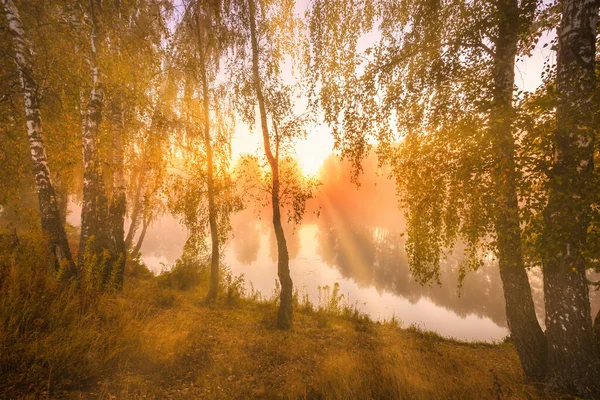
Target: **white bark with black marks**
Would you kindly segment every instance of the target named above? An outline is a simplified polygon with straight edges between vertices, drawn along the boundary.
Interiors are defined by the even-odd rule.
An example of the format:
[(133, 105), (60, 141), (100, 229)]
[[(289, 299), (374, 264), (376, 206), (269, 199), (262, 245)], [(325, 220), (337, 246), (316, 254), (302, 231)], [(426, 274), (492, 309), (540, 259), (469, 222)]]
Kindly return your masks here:
[[(96, 254), (100, 254), (105, 250), (111, 250), (108, 223), (108, 204), (98, 154), (99, 131), (102, 118), (104, 98), (104, 88), (97, 59), (98, 25), (95, 0), (90, 0), (90, 9), (92, 28), (90, 37), (91, 51), (89, 62), (92, 74), (92, 88), (83, 123), (82, 136), (82, 146), (84, 170), (82, 211), (81, 216), (81, 232), (78, 257), (81, 266), (86, 247), (93, 236), (94, 249), (89, 249)], [(103, 281), (107, 280), (110, 271), (103, 271)], [(112, 258), (107, 264), (112, 267)]]
[(38, 87), (33, 76), (33, 68), (31, 58), (32, 49), (26, 39), (22, 21), (18, 9), (12, 0), (1, 0), (8, 22), (8, 27), (12, 40), (15, 53), (15, 59), (18, 69), (24, 103), (26, 119), (26, 127), (29, 143), (30, 153), (33, 164), (33, 170), (39, 202), (42, 230), (48, 237), (52, 252), (56, 260), (57, 269), (63, 263), (69, 273), (75, 273), (70, 251), (57, 201), (55, 189), (51, 180), (44, 143), (42, 137), (42, 127), (41, 114), (37, 95)]

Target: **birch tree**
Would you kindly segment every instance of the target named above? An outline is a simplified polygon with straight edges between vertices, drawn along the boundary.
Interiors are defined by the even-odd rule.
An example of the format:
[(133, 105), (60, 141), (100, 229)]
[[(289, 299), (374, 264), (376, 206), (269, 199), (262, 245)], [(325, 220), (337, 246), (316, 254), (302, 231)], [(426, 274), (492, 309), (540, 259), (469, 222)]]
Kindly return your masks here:
[[(170, 4), (162, 1), (120, 0), (103, 3), (106, 25), (106, 51), (104, 52), (106, 69), (106, 90), (110, 105), (110, 172), (112, 179), (111, 195), (108, 213), (111, 249), (116, 260), (113, 267), (118, 273), (117, 285), (122, 286), (127, 250), (131, 245), (131, 238), (127, 244), (124, 232), (125, 218), (127, 210), (127, 187), (126, 176), (127, 172), (134, 173), (134, 168), (128, 169), (125, 163), (128, 153), (135, 152), (135, 147), (140, 145), (138, 138), (146, 142), (140, 146), (145, 148), (150, 141), (153, 148), (158, 148), (165, 143), (166, 133), (150, 127), (146, 129), (147, 114), (153, 115), (159, 109), (159, 116), (164, 111), (162, 93), (164, 70), (163, 62), (166, 48), (164, 43), (169, 36), (166, 21), (170, 12)], [(157, 214), (145, 209), (141, 218), (147, 229), (150, 215)], [(161, 157), (146, 164), (155, 166), (157, 171), (162, 171)], [(135, 234), (137, 227), (136, 221), (133, 217), (130, 232)], [(144, 204), (150, 206), (157, 205), (153, 202), (147, 202), (146, 191), (144, 188)], [(148, 173), (144, 171), (139, 177), (146, 183)], [(141, 153), (157, 155), (157, 151), (148, 151), (144, 148)], [(155, 180), (156, 185), (160, 186), (159, 180)]]
[(12, 38), (16, 64), (18, 69), (25, 109), (27, 133), (39, 205), (42, 231), (48, 236), (51, 251), (55, 259), (56, 268), (64, 268), (68, 274), (75, 274), (75, 269), (57, 202), (56, 193), (51, 178), (44, 143), (42, 137), (42, 124), (38, 93), (38, 86), (34, 78), (34, 66), (32, 62), (32, 50), (26, 38), (23, 24), (18, 9), (12, 0), (3, 0), (2, 4), (8, 23), (8, 27)]
[(595, 1), (577, 0), (562, 0), (560, 4), (562, 15), (558, 33), (558, 51), (556, 71), (556, 128), (552, 136), (553, 152), (552, 166), (548, 174), (548, 201), (543, 214), (544, 221), (542, 254), (544, 271), (544, 287), (548, 344), (548, 374), (547, 381), (550, 387), (579, 396), (592, 398), (600, 396), (600, 364), (593, 340), (593, 330), (586, 273), (585, 252), (592, 204), (597, 188), (594, 178), (594, 144), (596, 140), (596, 128), (594, 121), (597, 112), (596, 93), (595, 59), (598, 16), (598, 5)]
[[(240, 113), (246, 122), (254, 126), (256, 106), (258, 107), (264, 152), (271, 174), (271, 194), (272, 222), (276, 238), (278, 253), (277, 270), (281, 287), (277, 326), (281, 329), (290, 329), (292, 322), (292, 307), (293, 283), (290, 275), (288, 250), (281, 217), (279, 147), (284, 137), (289, 134), (287, 140), (294, 140), (295, 129), (284, 130), (284, 122), (278, 106), (288, 103), (279, 101), (289, 93), (281, 81), (283, 61), (290, 56), (292, 61), (298, 57), (303, 42), (300, 32), (301, 26), (300, 21), (294, 14), (294, 2), (289, 0), (278, 2), (273, 1), (233, 0), (224, 3), (230, 28), (234, 34), (235, 52), (229, 68), (235, 88)], [(289, 122), (290, 129), (295, 123), (293, 116)]]
[[(173, 107), (176, 103), (176, 98), (173, 94), (176, 90), (172, 80), (163, 70), (149, 86), (158, 88), (154, 90), (149, 90), (150, 94), (155, 92), (141, 109), (148, 108), (149, 123), (137, 127), (138, 133), (130, 142), (127, 161), (130, 166), (127, 189), (130, 200), (128, 203), (130, 224), (125, 239), (125, 247), (131, 256), (136, 257), (143, 242), (148, 228), (151, 222), (164, 212), (164, 186), (167, 173), (168, 161), (172, 154), (169, 141), (174, 129), (173, 125), (177, 118), (174, 116)], [(141, 225), (142, 229), (136, 241), (136, 236)]]
[(547, 356), (546, 339), (537, 320), (523, 256), (517, 187), (519, 173), (515, 158), (516, 134), (514, 104), (515, 61), (519, 53), (519, 45), (527, 49), (528, 45), (523, 43), (532, 24), (536, 7), (536, 1), (524, 0), (519, 3), (515, 0), (498, 0), (497, 5), (498, 17), (497, 34), (494, 41), (492, 102), (489, 115), (489, 131), (494, 165), (491, 169), (491, 178), (493, 182), (496, 200), (494, 218), (500, 274), (503, 284), (508, 325), (527, 378), (539, 382), (545, 378)]
[[(110, 272), (104, 267), (113, 263), (112, 256), (109, 251), (110, 246), (108, 227), (108, 200), (106, 195), (99, 155), (99, 132), (102, 119), (105, 96), (104, 89), (98, 57), (98, 48), (101, 43), (99, 36), (99, 3), (95, 0), (90, 0), (88, 12), (90, 23), (90, 46), (89, 63), (92, 81), (92, 86), (83, 116), (82, 141), (83, 163), (83, 196), (81, 216), (81, 233), (79, 247), (79, 264), (94, 264), (98, 261), (104, 270), (99, 272), (102, 276), (102, 286), (106, 283)], [(103, 260), (92, 261), (95, 257)], [(89, 268), (97, 268), (90, 265)], [(87, 262), (85, 256), (89, 257)]]
[[(124, 224), (127, 207), (126, 194), (126, 174), (128, 169), (125, 162), (129, 152), (135, 152), (137, 138), (144, 135), (147, 117), (158, 91), (154, 88), (160, 85), (161, 56), (166, 32), (165, 19), (168, 8), (161, 1), (103, 1), (91, 0), (86, 8), (76, 4), (70, 6), (74, 15), (80, 15), (84, 22), (83, 27), (90, 29), (80, 35), (88, 40), (88, 64), (92, 76), (89, 97), (83, 94), (80, 108), (82, 112), (82, 142), (84, 170), (81, 233), (79, 248), (79, 259), (83, 269), (102, 270), (92, 273), (102, 275), (101, 286), (122, 287), (128, 240), (124, 237)], [(105, 186), (106, 174), (110, 185)]]
[(112, 146), (113, 155), (112, 160), (113, 174), (112, 191), (112, 195), (108, 210), (109, 236), (112, 251), (116, 258), (116, 263), (113, 268), (117, 270), (117, 281), (115, 282), (118, 288), (122, 288), (124, 277), (124, 271), (126, 260), (125, 232), (124, 227), (127, 204), (123, 145), (124, 139), (123, 107), (122, 102), (122, 97), (118, 95), (112, 99), (111, 104)]
[[(459, 239), (467, 244), (461, 275), (481, 265), (481, 255), (487, 251), (495, 251), (498, 257), (506, 302), (506, 319), (526, 377), (538, 382), (545, 376), (546, 342), (536, 316), (522, 251), (517, 190), (519, 172), (515, 160), (515, 114), (513, 110), (515, 56), (529, 52), (537, 37), (531, 31), (536, 1), (497, 1), (492, 4), (437, 1), (390, 1), (376, 2), (315, 2), (309, 12), (312, 53), (311, 64), (316, 102), (323, 109), (325, 121), (332, 127), (337, 147), (354, 162), (357, 172), (373, 141), (377, 138), (380, 160), (391, 164), (398, 186), (400, 201), (407, 214), (407, 249), (412, 274), (423, 283), (439, 281), (440, 261)], [(381, 40), (364, 52), (359, 50), (359, 37), (374, 33), (376, 19)]]
[[(216, 81), (221, 69), (221, 59), (228, 48), (227, 30), (222, 18), (223, 8), (221, 1), (191, 1), (186, 3), (184, 15), (175, 33), (174, 63), (181, 72), (173, 79), (185, 90), (185, 95), (177, 100), (181, 115), (178, 135), (182, 138), (179, 146), (184, 157), (185, 172), (176, 174), (175, 180), (188, 182), (185, 187), (170, 194), (172, 210), (181, 216), (190, 233), (190, 242), (198, 246), (188, 246), (189, 250), (196, 247), (198, 251), (204, 250), (203, 236), (206, 231), (210, 239), (210, 257), (209, 288), (206, 298), (206, 302), (214, 302), (218, 296), (221, 255), (220, 250), (229, 227), (228, 216), (233, 205), (229, 197), (230, 189), (229, 175), (227, 171), (231, 154), (230, 145), (232, 131), (234, 124), (230, 114), (229, 100), (224, 86)], [(201, 145), (200, 156), (198, 150), (197, 145)]]
[(216, 206), (215, 201), (215, 179), (212, 140), (212, 133), (210, 109), (210, 87), (209, 79), (214, 79), (215, 71), (219, 70), (220, 57), (225, 46), (224, 39), (225, 30), (221, 20), (220, 2), (204, 2), (198, 1), (196, 5), (196, 30), (202, 99), (203, 121), (203, 140), (206, 156), (206, 175), (208, 210), (208, 214), (211, 242), (211, 260), (209, 290), (207, 296), (207, 301), (214, 302), (217, 297), (219, 286), (219, 260), (220, 256)]

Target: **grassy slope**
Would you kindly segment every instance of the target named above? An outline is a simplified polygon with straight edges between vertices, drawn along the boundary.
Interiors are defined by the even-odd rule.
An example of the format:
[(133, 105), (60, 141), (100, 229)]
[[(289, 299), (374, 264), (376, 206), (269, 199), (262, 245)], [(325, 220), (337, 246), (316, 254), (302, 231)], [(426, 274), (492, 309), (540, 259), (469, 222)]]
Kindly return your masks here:
[[(522, 374), (515, 351), (510, 344), (469, 344), (445, 340), (434, 334), (399, 328), (393, 324), (372, 323), (361, 318), (334, 316), (309, 311), (297, 312), (293, 329), (287, 333), (274, 329), (275, 309), (273, 304), (237, 300), (234, 305), (223, 302), (211, 307), (203, 306), (198, 291), (183, 292), (160, 288), (151, 280), (131, 283), (122, 295), (100, 297), (93, 317), (68, 317), (70, 323), (55, 324), (24, 344), (17, 356), (29, 361), (26, 369), (14, 369), (0, 389), (6, 398), (38, 398), (43, 396), (75, 398), (254, 398), (392, 399), (397, 398), (423, 399), (540, 398), (542, 394), (522, 382)], [(73, 310), (73, 304), (62, 310)]]

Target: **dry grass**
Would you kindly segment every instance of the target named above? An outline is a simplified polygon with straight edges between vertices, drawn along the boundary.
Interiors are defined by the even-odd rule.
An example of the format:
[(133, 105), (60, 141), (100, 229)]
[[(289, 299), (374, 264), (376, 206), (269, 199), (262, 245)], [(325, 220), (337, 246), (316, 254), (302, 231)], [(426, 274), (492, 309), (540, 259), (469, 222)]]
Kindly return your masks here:
[(46, 284), (43, 294), (30, 293), (24, 289), (5, 291), (0, 299), (0, 398), (118, 398), (299, 399), (478, 399), (486, 398), (517, 399), (543, 398), (545, 394), (523, 383), (521, 369), (511, 344), (470, 344), (442, 339), (438, 335), (413, 329), (399, 329), (395, 323), (373, 323), (358, 315), (314, 311), (314, 307), (298, 306), (293, 329), (285, 332), (276, 330), (274, 325), (276, 309), (272, 302), (224, 299), (215, 306), (208, 307), (202, 304), (203, 289), (180, 291), (159, 285), (160, 280), (152, 279), (129, 279), (123, 293), (93, 296)]
[[(167, 306), (160, 306), (161, 291), (144, 282), (141, 287), (101, 301), (103, 323), (72, 325), (69, 336), (64, 329), (42, 335), (35, 345), (38, 357), (62, 363), (62, 368), (52, 376), (49, 370), (35, 372), (41, 380), (28, 386), (7, 384), (2, 389), (7, 397), (36, 398), (43, 395), (72, 398), (241, 398), (390, 399), (394, 398), (425, 399), (538, 398), (542, 395), (532, 387), (522, 383), (522, 373), (513, 348), (508, 344), (495, 345), (458, 343), (412, 329), (402, 330), (390, 324), (371, 323), (369, 330), (353, 319), (332, 316), (324, 328), (316, 313), (297, 313), (294, 328), (288, 332), (277, 331), (273, 325), (275, 310), (274, 305), (243, 302), (234, 308), (222, 304), (211, 308), (203, 306), (197, 293), (172, 293), (174, 300)], [(155, 297), (142, 302), (142, 297), (153, 292)]]

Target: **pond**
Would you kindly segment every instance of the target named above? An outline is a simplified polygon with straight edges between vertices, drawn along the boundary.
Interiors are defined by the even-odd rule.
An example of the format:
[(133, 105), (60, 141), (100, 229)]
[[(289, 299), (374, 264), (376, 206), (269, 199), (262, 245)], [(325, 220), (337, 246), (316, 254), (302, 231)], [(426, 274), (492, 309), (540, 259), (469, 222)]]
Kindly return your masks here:
[[(471, 341), (500, 341), (508, 334), (505, 316), (503, 293), (496, 260), (490, 257), (479, 270), (468, 273), (460, 290), (458, 284), (459, 248), (442, 265), (440, 276), (441, 285), (422, 286), (411, 276), (404, 248), (405, 240), (402, 235), (405, 225), (402, 213), (398, 211), (394, 184), (376, 174), (375, 167), (366, 170), (359, 189), (351, 183), (346, 171), (333, 164), (320, 172), (324, 184), (301, 224), (284, 225), (290, 258), (290, 267), (294, 286), (301, 295), (306, 294), (313, 304), (319, 304), (319, 296), (325, 297), (324, 286), (331, 288), (338, 282), (343, 304), (354, 306), (374, 319), (398, 319), (404, 327), (414, 325), (423, 329), (432, 330), (444, 336)], [(256, 210), (249, 205), (247, 209), (231, 216), (232, 232), (224, 250), (224, 262), (234, 275), (243, 274), (247, 288), (258, 291), (265, 297), (270, 297), (274, 291), (277, 274), (276, 259), (276, 245), (268, 209)], [(150, 228), (142, 248), (143, 260), (155, 273), (172, 263), (179, 257), (186, 238), (186, 230), (172, 216), (165, 216)], [(529, 273), (538, 318), (543, 324), (543, 285), (540, 271), (532, 269)], [(600, 306), (600, 298), (597, 292), (592, 292), (592, 312), (596, 312)]]

